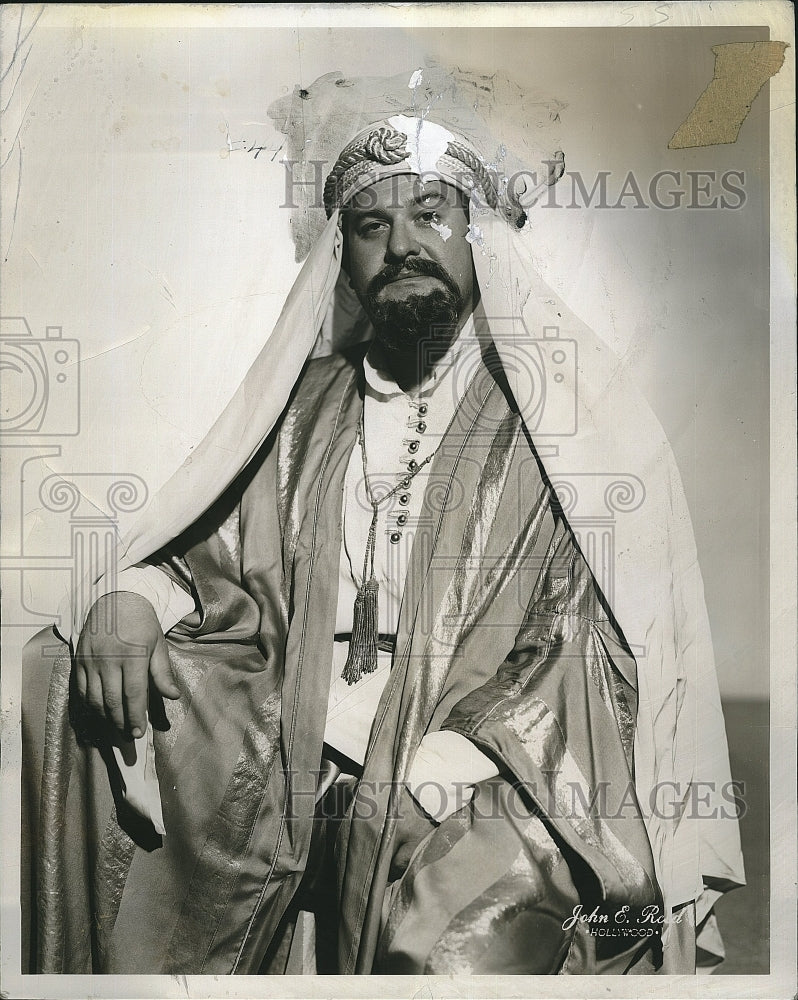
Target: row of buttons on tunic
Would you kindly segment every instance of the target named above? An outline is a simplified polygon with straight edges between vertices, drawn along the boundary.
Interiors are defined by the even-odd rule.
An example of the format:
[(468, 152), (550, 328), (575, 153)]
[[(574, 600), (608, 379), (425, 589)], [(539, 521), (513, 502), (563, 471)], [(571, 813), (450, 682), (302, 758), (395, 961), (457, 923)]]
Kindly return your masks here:
[[(414, 401), (409, 401), (411, 406), (416, 410), (416, 414), (409, 418), (408, 423), (418, 434), (424, 434), (427, 428), (423, 418), (428, 414), (428, 407), (426, 403), (418, 403)], [(403, 441), (407, 448), (408, 455), (403, 457), (399, 460), (407, 466), (408, 472), (413, 473), (418, 469), (418, 462), (412, 456), (418, 452), (421, 442), (417, 437)], [(401, 510), (391, 514), (395, 519), (395, 525), (389, 534), (389, 539), (392, 544), (398, 544), (402, 537), (402, 531), (408, 520), (408, 514), (407, 509)], [(407, 508), (411, 498), (411, 493), (403, 492), (397, 497), (400, 508)], [(402, 487), (406, 490), (410, 487), (412, 477), (404, 476), (401, 480)]]

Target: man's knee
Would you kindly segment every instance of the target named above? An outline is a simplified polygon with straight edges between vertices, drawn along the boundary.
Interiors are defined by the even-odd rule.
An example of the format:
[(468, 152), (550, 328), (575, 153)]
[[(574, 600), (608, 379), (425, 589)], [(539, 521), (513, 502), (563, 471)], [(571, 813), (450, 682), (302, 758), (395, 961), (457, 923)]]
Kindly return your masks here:
[(68, 675), (70, 654), (68, 646), (57, 635), (52, 626), (42, 630), (29, 639), (22, 651), (22, 674), (21, 681), (23, 734), (43, 730), (50, 687), (54, 669), (58, 664), (64, 674)]
[(51, 670), (55, 659), (69, 653), (69, 647), (57, 634), (53, 626), (47, 626), (33, 636), (24, 644), (22, 657), (23, 667), (23, 674), (40, 669), (41, 664), (48, 664)]

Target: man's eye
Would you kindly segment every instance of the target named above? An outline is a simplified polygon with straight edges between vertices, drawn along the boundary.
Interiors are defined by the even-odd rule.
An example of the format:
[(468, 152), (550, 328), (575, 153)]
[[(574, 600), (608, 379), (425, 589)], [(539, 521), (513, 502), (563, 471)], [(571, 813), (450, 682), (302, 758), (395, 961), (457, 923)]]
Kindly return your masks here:
[(384, 228), (384, 223), (377, 221), (373, 221), (362, 224), (358, 229), (359, 235), (364, 236), (374, 235), (375, 234)]
[(423, 222), (427, 224), (431, 224), (433, 222), (440, 222), (439, 217), (437, 211), (429, 210), (422, 213), (420, 217)]

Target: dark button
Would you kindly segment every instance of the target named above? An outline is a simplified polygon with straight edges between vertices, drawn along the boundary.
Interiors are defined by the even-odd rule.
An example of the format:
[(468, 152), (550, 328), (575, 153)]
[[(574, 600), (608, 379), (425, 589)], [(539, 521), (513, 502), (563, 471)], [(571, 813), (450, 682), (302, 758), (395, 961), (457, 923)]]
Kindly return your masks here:
[(406, 506), (409, 504), (410, 496), (407, 494), (403, 494), (399, 496), (398, 500), (401, 505)]
[(397, 545), (401, 539), (401, 534), (398, 532), (392, 532), (390, 536), (390, 542)]
[(414, 454), (418, 451), (420, 442), (418, 440), (414, 440), (409, 443), (408, 447), (408, 451), (412, 454)]
[(417, 431), (422, 434), (426, 431), (427, 427), (426, 422), (425, 424), (422, 420), (417, 426)]
[(411, 481), (409, 477), (405, 477), (405, 478), (401, 480), (401, 485), (404, 489), (405, 488), (409, 487)]
[(397, 524), (401, 526), (407, 522), (407, 514), (401, 512), (397, 517)]
[(408, 463), (408, 467), (409, 471), (414, 472), (418, 468), (418, 464), (415, 460), (411, 459)]
[(428, 411), (428, 407), (427, 404), (420, 404), (418, 408), (418, 414), (422, 417), (426, 415)]

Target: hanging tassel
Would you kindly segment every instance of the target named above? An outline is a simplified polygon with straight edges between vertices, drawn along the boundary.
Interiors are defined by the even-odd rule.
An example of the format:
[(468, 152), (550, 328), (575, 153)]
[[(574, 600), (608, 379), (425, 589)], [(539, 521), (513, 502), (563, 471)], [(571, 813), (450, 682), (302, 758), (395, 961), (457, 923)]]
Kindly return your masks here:
[[(378, 629), (378, 597), (379, 585), (374, 575), (374, 551), (375, 547), (378, 510), (377, 505), (373, 503), (373, 513), (363, 570), (363, 582), (358, 591), (354, 604), (352, 631), (347, 659), (341, 677), (350, 685), (358, 682), (363, 675), (374, 672), (377, 667)], [(370, 565), (370, 575), (367, 580), (366, 574)]]
[(377, 667), (378, 617), (378, 581), (373, 576), (362, 584), (355, 599), (353, 625), (347, 660), (341, 676), (350, 685), (359, 681), (363, 675), (373, 672)]

